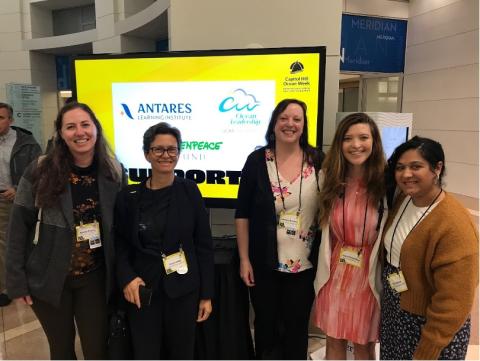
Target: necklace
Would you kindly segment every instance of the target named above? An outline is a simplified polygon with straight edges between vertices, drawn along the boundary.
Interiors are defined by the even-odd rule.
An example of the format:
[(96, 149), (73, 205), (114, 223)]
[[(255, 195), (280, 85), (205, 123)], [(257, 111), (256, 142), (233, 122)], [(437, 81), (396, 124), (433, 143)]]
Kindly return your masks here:
[[(302, 161), (300, 170), (300, 174), (301, 178), (300, 177), (299, 196), (299, 204), (297, 212), (297, 214), (300, 214), (301, 210), (301, 196), (302, 192), (303, 174), (303, 165), (305, 161), (305, 154), (306, 153), (302, 152)], [(281, 182), (279, 176), (278, 167), (275, 149), (274, 152), (274, 156), (276, 172), (278, 184), (279, 186), (280, 194), (282, 202), (283, 210), (286, 211), (285, 203), (282, 188)]]
[[(397, 221), (392, 234), (390, 248), (389, 255), (390, 255), (389, 259), (389, 263), (391, 264), (393, 243), (395, 234), (398, 226), (402, 217), (406, 210), (412, 200), (411, 196), (402, 211)], [(420, 222), (426, 215), (430, 209), (439, 197), (443, 191), (441, 188), (439, 192), (436, 196), (414, 225), (409, 231), (404, 240), (406, 240), (410, 234), (413, 230)], [(400, 268), (400, 259), (399, 261), (399, 270)]]

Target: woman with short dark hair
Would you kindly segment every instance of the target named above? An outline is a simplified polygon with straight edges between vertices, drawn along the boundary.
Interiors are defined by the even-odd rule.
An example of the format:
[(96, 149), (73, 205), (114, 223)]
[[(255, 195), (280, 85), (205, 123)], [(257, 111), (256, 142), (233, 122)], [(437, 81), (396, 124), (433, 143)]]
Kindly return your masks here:
[(19, 184), (10, 220), (7, 256), (7, 285), (9, 296), (31, 305), (47, 336), (51, 359), (76, 359), (74, 347), (76, 324), (79, 334), (85, 359), (105, 359), (107, 338), (107, 304), (114, 285), (113, 276), (114, 259), (113, 230), (113, 213), (115, 198), (125, 179), (121, 166), (108, 148), (100, 123), (93, 112), (86, 104), (73, 102), (64, 106), (60, 111), (55, 122), (56, 135), (53, 148), (50, 153), (31, 164), (24, 174)]
[(445, 157), (441, 144), (431, 139), (416, 136), (397, 147), (388, 162), (389, 179), (396, 185), (399, 191), (385, 228), (383, 238), (386, 254), (383, 275), (383, 287), (380, 348), (380, 359), (465, 359), (470, 335), (470, 315), (478, 282), (478, 233), (469, 213), (453, 196), (442, 188), (445, 169)]
[(135, 359), (194, 359), (195, 323), (205, 321), (212, 311), (213, 283), (213, 248), (208, 217), (201, 194), (193, 181), (176, 177), (174, 173), (181, 147), (181, 135), (178, 129), (162, 122), (151, 127), (143, 134), (143, 154), (152, 167), (151, 177), (139, 184), (129, 185), (118, 196), (115, 215), (115, 232), (117, 251), (117, 281), (128, 303), (127, 316), (130, 325)]

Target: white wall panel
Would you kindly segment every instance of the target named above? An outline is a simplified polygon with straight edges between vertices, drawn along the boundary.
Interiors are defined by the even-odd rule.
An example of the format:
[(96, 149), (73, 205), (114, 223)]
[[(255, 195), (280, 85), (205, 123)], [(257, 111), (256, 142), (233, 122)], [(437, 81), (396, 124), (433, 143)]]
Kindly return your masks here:
[(6, 14), (19, 13), (21, 10), (21, 1), (17, 0), (1, 0), (0, 13), (1, 14)]
[(96, 0), (95, 3), (95, 15), (97, 19), (114, 13), (114, 4), (113, 0)]
[(471, 120), (479, 118), (479, 111), (478, 107), (479, 103), (478, 98), (473, 98), (453, 99), (426, 101), (414, 101), (404, 102), (402, 111), (408, 113), (413, 113), (413, 124), (415, 128), (422, 129), (437, 129), (450, 130), (479, 131), (479, 123)]
[(415, 46), (408, 47), (407, 52), (407, 60), (405, 66), (405, 73), (409, 74), (459, 66), (466, 65), (474, 63), (478, 63), (478, 31), (471, 31), (469, 32), (460, 34), (425, 43)]
[(367, 15), (372, 16), (378, 16), (394, 18), (399, 18), (404, 19), (408, 18), (409, 12), (409, 4), (406, 2), (395, 1), (375, 0), (343, 0), (344, 4), (343, 11), (350, 13)]
[(453, 131), (433, 130), (427, 130), (419, 129), (414, 126), (413, 135), (418, 135), (424, 137), (431, 138), (441, 143), (445, 153), (446, 161), (449, 162), (455, 162), (461, 164), (467, 164), (473, 166), (477, 164), (479, 159), (478, 154), (479, 150), (478, 143), (478, 132)]
[[(16, 32), (0, 33), (0, 37), (1, 51), (17, 51), (22, 50), (22, 33), (19, 31)], [(0, 64), (0, 69), (2, 66), (0, 62)]]
[(249, 44), (255, 43), (267, 47), (307, 46), (326, 45), (328, 55), (339, 55), (341, 16), (342, 1), (298, 0), (294, 2), (287, 0), (246, 0), (237, 2), (218, 0), (207, 0), (201, 1), (186, 0), (171, 2), (169, 26), (172, 50), (190, 50), (244, 48)]
[[(464, 0), (457, 1), (427, 13), (423, 13), (419, 15), (411, 15), (408, 24), (407, 46), (448, 37), (453, 35), (471, 31), (478, 28), (478, 0)], [(414, 1), (411, 5), (421, 2), (426, 3), (429, 1)], [(433, 3), (436, 1), (430, 1)]]
[(464, 66), (432, 71), (410, 75), (405, 75), (404, 82), (404, 101), (433, 100), (460, 98), (465, 98), (478, 97), (478, 63)]
[(478, 165), (468, 165), (461, 163), (450, 162), (446, 164), (447, 170), (447, 176), (445, 177), (446, 187), (447, 191), (456, 193), (470, 197), (478, 199), (478, 190), (479, 178)]
[(21, 31), (21, 22), (19, 14), (13, 13), (14, 14), (10, 13), (6, 14), (0, 14), (0, 33), (16, 32)]
[(463, 1), (461, 0), (411, 0), (409, 10), (409, 16), (412, 17), (422, 14), (434, 11), (452, 4), (454, 4)]
[(403, 111), (413, 113), (413, 133), (431, 137), (440, 141), (446, 152), (448, 176), (447, 180), (448, 184), (447, 189), (458, 194), (475, 198), (478, 202), (478, 174), (479, 168), (478, 123), (479, 107), (478, 78), (478, 0), (410, 0), (410, 16), (408, 24), (406, 62), (403, 97)]
[(30, 60), (27, 52), (23, 51), (7, 51), (5, 52), (0, 52), (0, 69), (7, 69), (11, 70), (24, 69), (30, 69)]

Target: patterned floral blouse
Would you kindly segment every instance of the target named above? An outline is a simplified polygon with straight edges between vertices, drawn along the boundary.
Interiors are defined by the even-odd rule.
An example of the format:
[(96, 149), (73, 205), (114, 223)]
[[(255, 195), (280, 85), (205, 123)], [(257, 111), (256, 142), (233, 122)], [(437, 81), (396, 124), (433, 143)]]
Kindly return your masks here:
[[(90, 166), (85, 168), (73, 166), (69, 179), (73, 206), (73, 211), (74, 225), (78, 227), (81, 223), (87, 224), (97, 220), (101, 228), (101, 214), (100, 203), (97, 180), (97, 171), (95, 163)], [(84, 274), (100, 268), (104, 263), (103, 247), (100, 247), (91, 249), (88, 241), (77, 241), (75, 230), (73, 239), (74, 245), (70, 265), (69, 273), (74, 276)]]
[(300, 186), (301, 183), (301, 208), (299, 218), (299, 230), (293, 235), (287, 233), (285, 228), (277, 224), (277, 235), (278, 271), (292, 273), (303, 271), (312, 268), (312, 264), (308, 259), (314, 239), (316, 233), (317, 225), (316, 219), (318, 210), (318, 189), (314, 166), (304, 163), (302, 168), (303, 178), (299, 173), (295, 179), (291, 182), (287, 180), (278, 172), (278, 178), (273, 150), (266, 149), (265, 155), (268, 173), (272, 191), (275, 199), (275, 207), (278, 220), (283, 209), (283, 203), (280, 195), (283, 194), (286, 212), (295, 214), (299, 208)]

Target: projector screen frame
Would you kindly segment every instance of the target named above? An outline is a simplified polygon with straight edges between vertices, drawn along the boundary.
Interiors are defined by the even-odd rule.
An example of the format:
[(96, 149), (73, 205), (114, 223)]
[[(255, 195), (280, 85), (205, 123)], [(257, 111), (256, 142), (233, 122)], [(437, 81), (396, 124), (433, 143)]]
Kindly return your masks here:
[[(154, 58), (196, 57), (229, 56), (269, 55), (274, 54), (301, 54), (312, 53), (319, 54), (318, 84), (317, 105), (316, 134), (316, 142), (315, 147), (322, 150), (323, 141), (324, 107), (326, 52), (326, 46), (316, 46), (312, 47), (294, 47), (272, 48), (238, 49), (204, 50), (182, 51), (167, 51), (147, 53), (104, 54), (80, 55), (72, 57), (72, 74), (72, 98), (77, 101), (78, 95), (76, 73), (76, 62), (84, 60), (97, 60), (106, 59), (110, 60), (121, 59)], [(210, 208), (235, 208), (236, 204), (236, 198), (218, 198), (206, 197), (202, 195), (204, 199), (206, 206)]]

